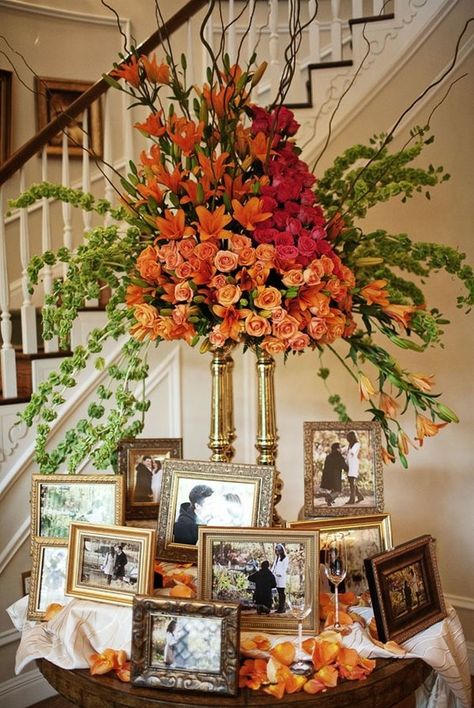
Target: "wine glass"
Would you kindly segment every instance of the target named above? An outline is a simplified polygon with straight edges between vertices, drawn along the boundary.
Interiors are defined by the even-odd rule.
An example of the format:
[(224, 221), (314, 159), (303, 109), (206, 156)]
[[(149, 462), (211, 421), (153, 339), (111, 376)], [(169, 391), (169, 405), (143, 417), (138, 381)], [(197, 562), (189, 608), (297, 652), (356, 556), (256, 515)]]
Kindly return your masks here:
[(308, 675), (314, 672), (313, 662), (306, 658), (302, 648), (303, 624), (304, 619), (311, 613), (312, 608), (311, 603), (307, 602), (304, 593), (294, 594), (289, 598), (290, 612), (298, 622), (298, 640), (295, 660), (290, 666), (292, 673), (303, 675)]
[(325, 571), (328, 580), (334, 585), (335, 605), (335, 620), (332, 626), (328, 628), (343, 634), (348, 634), (351, 630), (346, 626), (341, 625), (339, 621), (339, 608), (338, 589), (341, 582), (345, 579), (347, 571), (347, 552), (346, 548), (345, 537), (343, 533), (337, 533), (328, 537), (326, 542), (324, 555)]

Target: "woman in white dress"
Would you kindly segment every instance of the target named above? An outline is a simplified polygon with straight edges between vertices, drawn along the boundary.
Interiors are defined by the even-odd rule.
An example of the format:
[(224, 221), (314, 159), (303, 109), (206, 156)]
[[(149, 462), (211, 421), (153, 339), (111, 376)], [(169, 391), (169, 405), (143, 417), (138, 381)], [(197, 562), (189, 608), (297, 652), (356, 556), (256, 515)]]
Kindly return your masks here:
[(158, 460), (154, 460), (153, 465), (151, 483), (151, 488), (153, 500), (154, 503), (158, 503), (160, 498), (163, 471), (161, 462)]
[(284, 547), (282, 544), (276, 544), (275, 549), (275, 559), (272, 564), (271, 571), (275, 576), (278, 595), (278, 606), (277, 613), (285, 613), (286, 597), (285, 593), (287, 574), (289, 562), (288, 556), (286, 555)]
[(175, 634), (176, 629), (177, 625), (177, 620), (171, 620), (168, 625), (166, 631), (165, 639), (164, 656), (164, 663), (168, 665), (172, 665), (176, 659), (176, 646), (178, 639)]
[(355, 431), (349, 431), (346, 437), (348, 444), (348, 448), (346, 454), (346, 461), (348, 466), (348, 470), (347, 474), (350, 487), (350, 497), (346, 504), (354, 504), (360, 502), (364, 499), (357, 486), (357, 481), (359, 476), (360, 458), (360, 452), (361, 446), (359, 440)]
[(114, 571), (116, 556), (115, 550), (113, 546), (110, 546), (109, 550), (106, 555), (104, 563), (102, 569), (107, 578), (107, 584), (110, 585), (112, 577)]

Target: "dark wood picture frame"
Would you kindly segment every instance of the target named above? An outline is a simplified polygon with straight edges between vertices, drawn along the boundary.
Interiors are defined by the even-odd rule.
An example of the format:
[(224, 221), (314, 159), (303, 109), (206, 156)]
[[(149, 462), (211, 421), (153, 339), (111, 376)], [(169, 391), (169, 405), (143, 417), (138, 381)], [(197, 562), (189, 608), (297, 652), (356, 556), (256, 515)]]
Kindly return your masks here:
[(31, 579), (31, 570), (26, 570), (28, 571), (23, 571), (21, 574), (21, 578), (22, 594), (23, 596), (28, 595), (29, 595), (30, 591)]
[[(236, 695), (238, 689), (240, 605), (233, 603), (229, 603), (163, 598), (135, 597), (133, 612), (131, 663), (131, 682), (133, 686), (163, 689), (201, 691), (223, 695)], [(213, 630), (212, 642), (206, 641), (202, 652), (196, 651), (197, 657), (188, 651), (181, 658), (182, 666), (166, 664), (166, 646), (162, 635), (166, 635), (164, 628), (174, 621), (179, 632), (179, 623), (186, 625), (186, 620), (190, 624), (194, 635), (193, 640), (200, 642), (197, 634), (200, 624), (203, 631), (211, 622)], [(173, 647), (175, 654), (177, 644)]]
[(436, 560), (434, 539), (429, 535), (423, 535), (400, 545), (389, 551), (377, 554), (365, 560), (366, 573), (370, 591), (379, 640), (385, 642), (392, 640), (399, 643), (404, 641), (446, 617), (446, 609)]
[(11, 148), (12, 112), (12, 72), (4, 69), (0, 69), (0, 164), (6, 161), (10, 154)]
[[(126, 491), (125, 517), (127, 521), (149, 519), (156, 520), (160, 503), (153, 500), (148, 501), (135, 499), (137, 483), (136, 467), (143, 462), (144, 458), (151, 457), (154, 462), (160, 462), (161, 482), (165, 459), (182, 459), (183, 451), (183, 443), (182, 438), (136, 438), (121, 440), (118, 445), (118, 471), (124, 475)], [(158, 493), (161, 493), (161, 485)]]
[[(37, 127), (39, 131), (60, 113), (66, 111), (68, 106), (93, 85), (93, 83), (79, 80), (69, 80), (46, 77), (35, 77), (36, 113)], [(90, 106), (88, 112), (88, 122), (89, 148), (90, 152), (98, 157), (103, 157), (103, 126), (101, 100), (97, 99)], [(81, 157), (84, 151), (83, 144), (84, 130), (83, 132), (84, 112), (81, 112), (66, 129), (68, 133), (68, 152), (70, 157)], [(60, 132), (49, 141), (46, 149), (48, 155), (61, 156), (63, 151), (62, 146), (62, 133)]]

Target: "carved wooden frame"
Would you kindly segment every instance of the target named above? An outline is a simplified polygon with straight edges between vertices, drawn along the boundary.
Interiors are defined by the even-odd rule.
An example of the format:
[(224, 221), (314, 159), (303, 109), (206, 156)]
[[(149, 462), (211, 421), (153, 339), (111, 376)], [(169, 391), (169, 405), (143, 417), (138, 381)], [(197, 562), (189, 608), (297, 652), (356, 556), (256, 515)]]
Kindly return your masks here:
[[(43, 620), (47, 607), (40, 609), (40, 599), (43, 580), (44, 558), (47, 549), (64, 549), (67, 553), (68, 547), (67, 539), (36, 538), (34, 544), (32, 559), (32, 564), (27, 616), (28, 620)], [(67, 558), (64, 570), (64, 589), (63, 594), (65, 594), (65, 590), (67, 567)]]
[[(235, 603), (228, 603), (162, 598), (136, 597), (134, 601), (133, 614), (131, 659), (131, 681), (134, 686), (176, 690), (197, 690), (212, 693), (235, 695), (238, 689), (239, 649), (239, 630), (240, 606)], [(175, 619), (188, 617), (215, 618), (220, 620), (220, 637), (221, 641), (220, 666), (218, 671), (189, 670), (175, 667), (153, 665), (152, 657), (153, 629), (153, 617), (161, 615)]]

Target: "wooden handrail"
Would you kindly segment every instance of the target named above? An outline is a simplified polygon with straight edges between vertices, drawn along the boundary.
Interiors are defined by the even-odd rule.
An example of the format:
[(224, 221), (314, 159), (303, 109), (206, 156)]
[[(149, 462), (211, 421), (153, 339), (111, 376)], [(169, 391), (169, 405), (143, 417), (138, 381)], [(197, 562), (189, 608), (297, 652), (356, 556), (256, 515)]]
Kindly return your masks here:
[[(40, 151), (49, 140), (68, 125), (77, 116), (111, 87), (102, 77), (69, 105), (66, 112), (60, 113), (37, 133), (10, 157), (0, 168), (0, 185), (5, 182), (17, 171), (36, 153)], [(189, 0), (183, 7), (141, 44), (136, 48), (139, 54), (147, 54), (161, 44), (164, 38), (168, 37), (177, 30), (204, 6), (207, 4), (207, 0)], [(129, 59), (125, 59), (120, 65), (126, 64)]]

